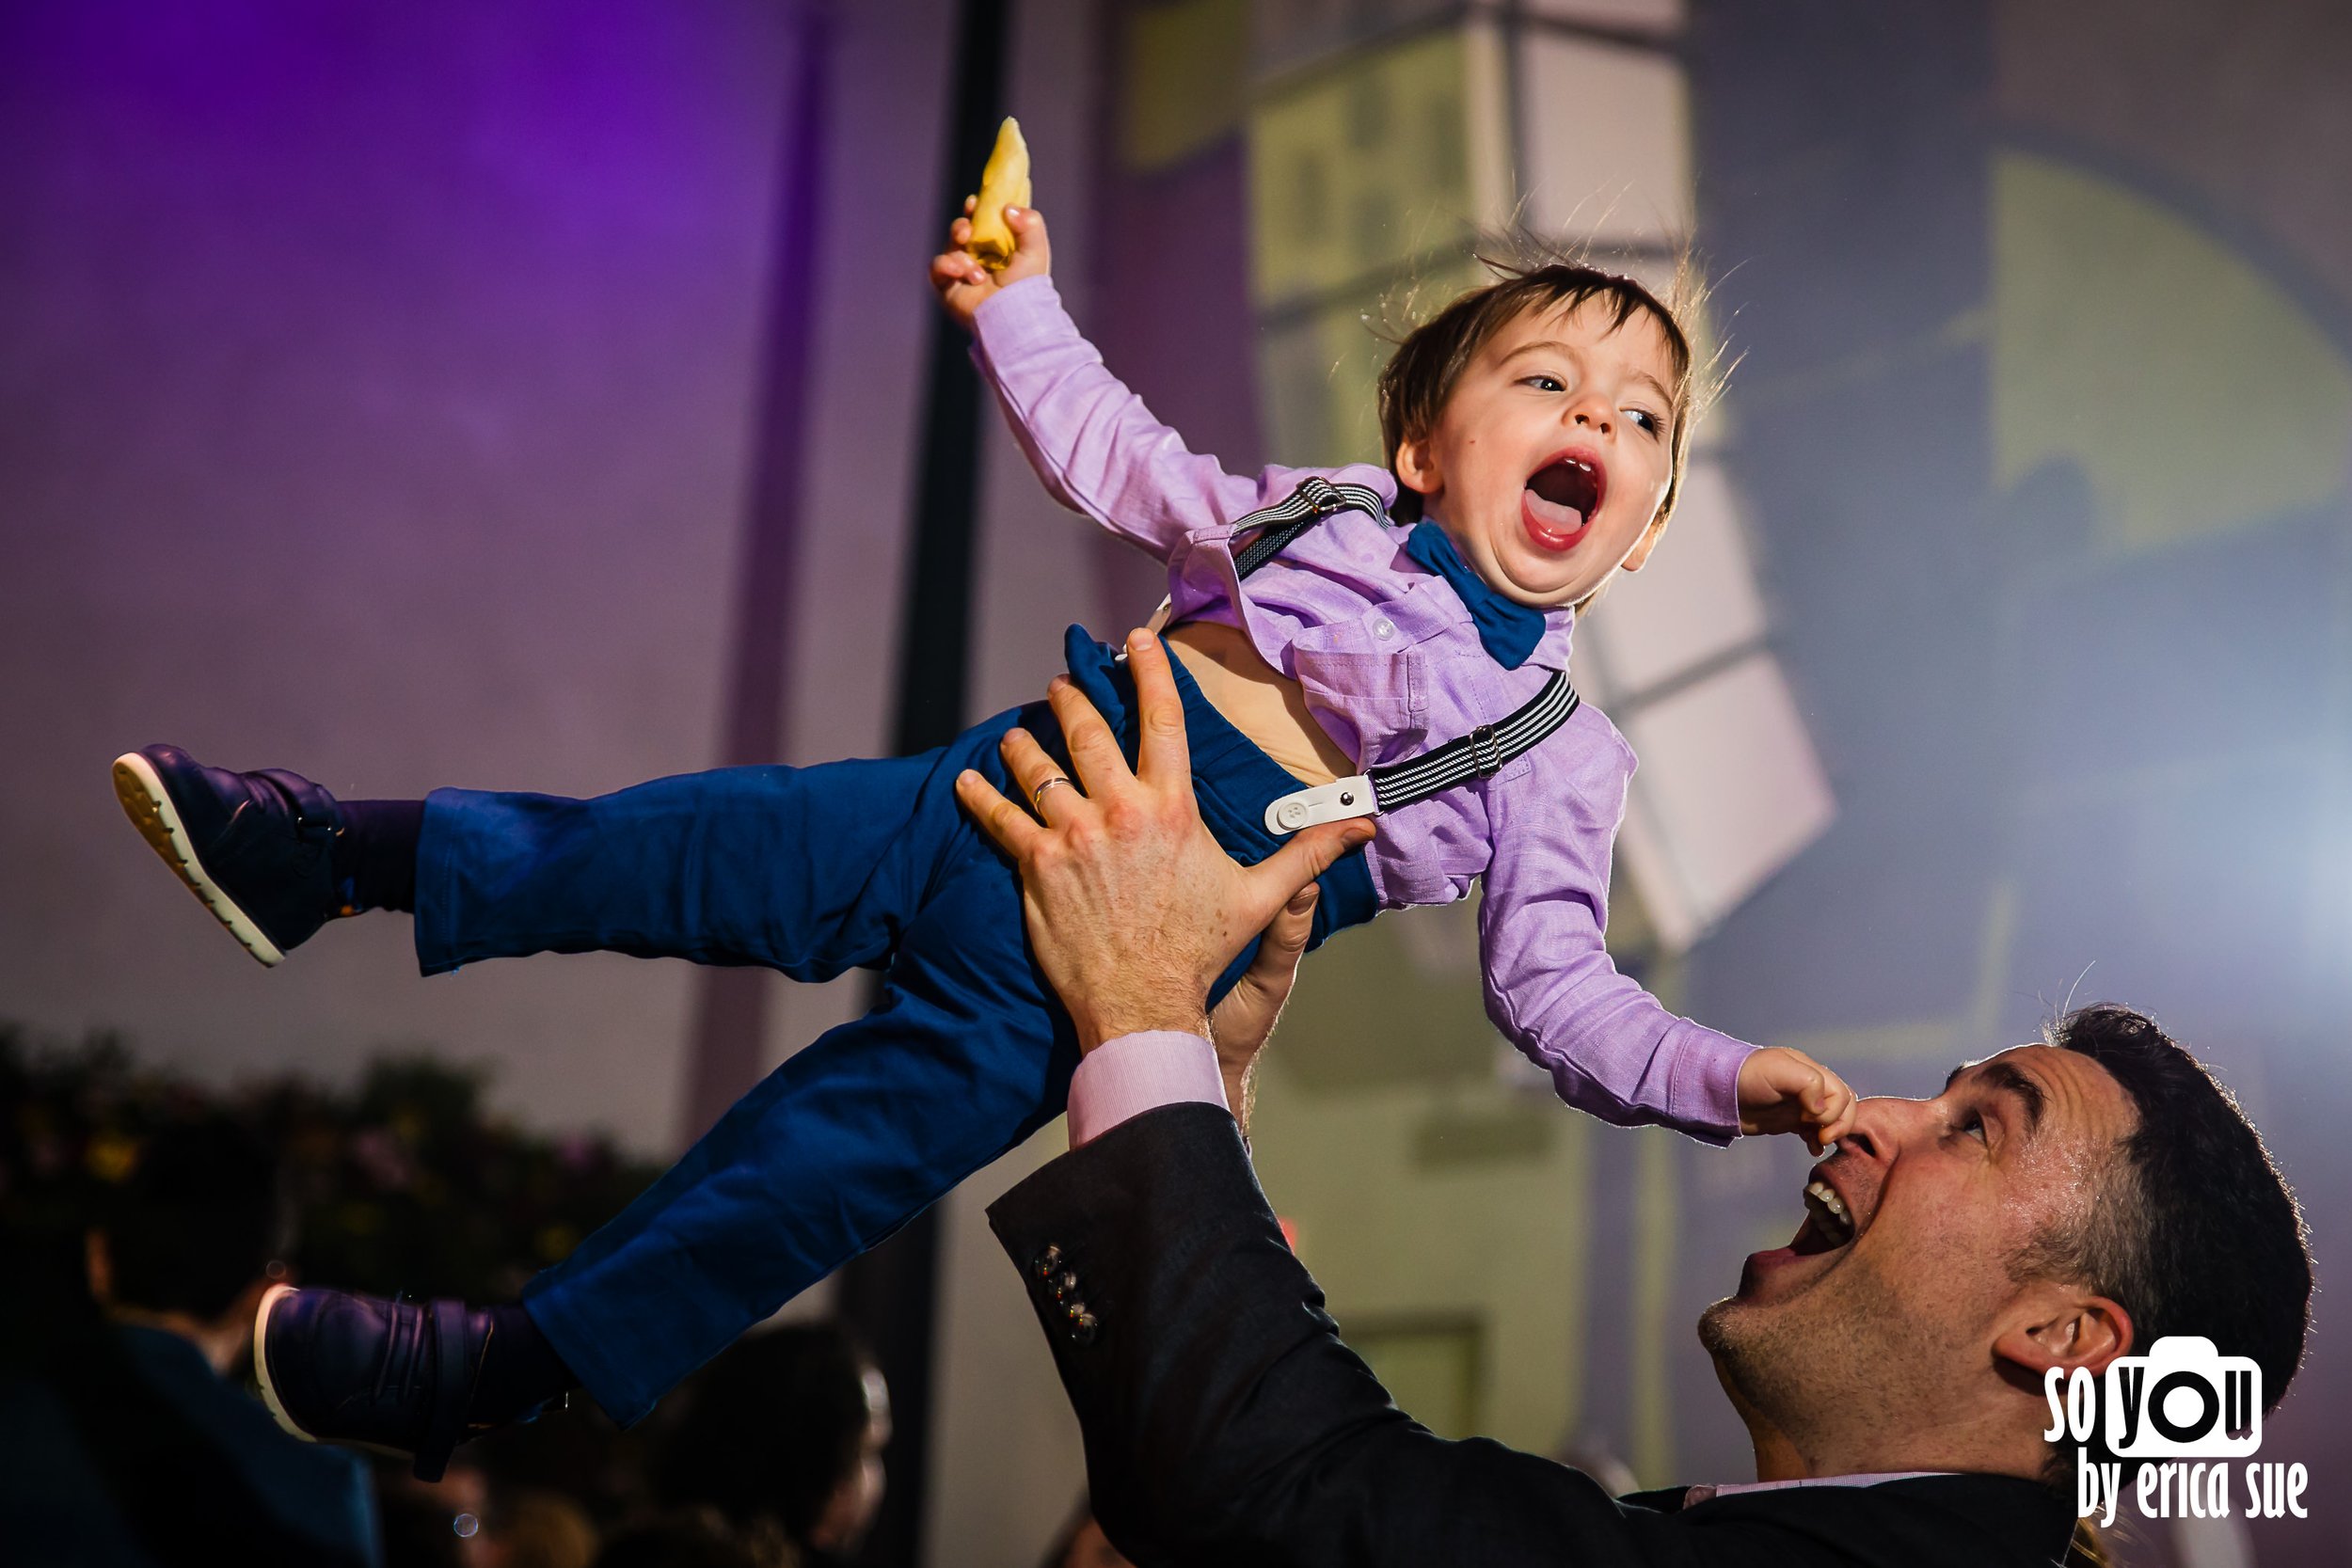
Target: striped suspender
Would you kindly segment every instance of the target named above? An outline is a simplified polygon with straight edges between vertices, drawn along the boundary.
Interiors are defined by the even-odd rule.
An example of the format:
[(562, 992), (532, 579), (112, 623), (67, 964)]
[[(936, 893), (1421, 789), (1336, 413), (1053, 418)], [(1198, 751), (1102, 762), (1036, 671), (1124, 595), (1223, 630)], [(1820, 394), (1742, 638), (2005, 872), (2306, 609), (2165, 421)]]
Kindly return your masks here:
[(1256, 537), (1233, 555), (1238, 576), (1246, 578), (1275, 557), (1295, 537), (1340, 510), (1356, 509), (1386, 522), (1385, 506), (1378, 493), (1363, 485), (1335, 483), (1311, 475), (1282, 502), (1246, 516), (1234, 525), (1234, 534), (1252, 529), (1260, 530)]
[[(1581, 703), (1565, 672), (1554, 672), (1535, 696), (1497, 724), (1482, 725), (1417, 757), (1280, 797), (1267, 805), (1263, 822), (1269, 832), (1280, 836), (1317, 823), (1395, 812), (1477, 779), (1489, 777), (1542, 742), (1567, 721)], [(1309, 477), (1284, 501), (1239, 520), (1233, 532), (1257, 529), (1256, 536), (1233, 555), (1238, 576), (1246, 578), (1275, 557), (1295, 538), (1338, 510), (1356, 509), (1386, 521), (1382, 498), (1369, 487)]]

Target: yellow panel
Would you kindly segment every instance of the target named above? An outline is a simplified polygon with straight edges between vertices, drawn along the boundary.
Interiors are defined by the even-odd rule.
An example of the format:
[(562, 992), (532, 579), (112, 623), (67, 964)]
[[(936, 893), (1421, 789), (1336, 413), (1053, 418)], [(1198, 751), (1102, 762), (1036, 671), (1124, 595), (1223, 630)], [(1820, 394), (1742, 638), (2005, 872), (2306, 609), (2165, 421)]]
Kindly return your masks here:
[(1499, 122), (1504, 109), (1499, 94), (1471, 91), (1473, 52), (1486, 46), (1483, 35), (1456, 28), (1351, 57), (1266, 99), (1251, 115), (1248, 128), (1254, 291), (1262, 307), (1311, 296), (1387, 273), (1457, 240), (1475, 220), (1492, 172), (1472, 169), (1502, 142), (1486, 122)]
[[(1311, 963), (1263, 1070), (1253, 1131), (1254, 1159), (1276, 1212), (1297, 1224), (1299, 1255), (1325, 1290), (1344, 1335), (1360, 1323), (1377, 1342), (1386, 1325), (1470, 1321), (1480, 1327), (1475, 1399), (1454, 1398), (1450, 1367), (1436, 1346), (1380, 1344), (1403, 1382), (1407, 1412), (1445, 1428), (1463, 1422), (1480, 1433), (1535, 1452), (1549, 1451), (1581, 1424), (1589, 1291), (1619, 1271), (1621, 1259), (1593, 1257), (1590, 1205), (1597, 1121), (1555, 1104), (1534, 1104), (1556, 1123), (1548, 1146), (1530, 1158), (1428, 1165), (1416, 1158), (1417, 1135), (1433, 1108), (1433, 1094), (1421, 1084), (1313, 1091), (1281, 1069), (1289, 1034), (1338, 992), (1320, 955)], [(1445, 1090), (1444, 1102), (1461, 1112), (1525, 1105), (1525, 1097), (1491, 1076)]]
[(1248, 0), (1175, 0), (1171, 3), (1129, 8), (1121, 152), (1131, 168), (1150, 169), (1187, 158), (1239, 127), (1244, 110), (1249, 47)]
[(1478, 1323), (1386, 1324), (1375, 1320), (1343, 1323), (1341, 1331), (1403, 1411), (1442, 1437), (1464, 1438), (1480, 1432), (1481, 1336)]
[(1399, 335), (1467, 289), (1488, 280), (1486, 271), (1465, 254), (1433, 261), (1421, 273), (1384, 287), (1376, 285), (1269, 330), (1261, 341), (1260, 375), (1269, 451), (1277, 461), (1293, 465), (1332, 466), (1383, 460), (1377, 419), (1376, 382)]
[(2052, 159), (2009, 151), (1994, 164), (1992, 414), (1996, 482), (2009, 487), (2049, 462), (2077, 464), (2097, 501), (2097, 540), (2110, 551), (2153, 548), (2321, 502), (2342, 491), (2352, 413), (2352, 369), (2318, 325), (2248, 261), (2164, 206)]

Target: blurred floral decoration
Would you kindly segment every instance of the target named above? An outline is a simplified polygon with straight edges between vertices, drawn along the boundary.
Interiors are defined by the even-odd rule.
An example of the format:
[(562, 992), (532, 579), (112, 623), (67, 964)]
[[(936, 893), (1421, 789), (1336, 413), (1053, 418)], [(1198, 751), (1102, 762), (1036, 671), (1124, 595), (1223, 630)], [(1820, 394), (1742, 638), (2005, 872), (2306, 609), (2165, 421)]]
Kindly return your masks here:
[(660, 1167), (633, 1159), (601, 1134), (549, 1136), (525, 1131), (484, 1110), (487, 1069), (448, 1063), (421, 1051), (378, 1056), (351, 1089), (334, 1089), (289, 1075), (215, 1090), (165, 1069), (140, 1064), (120, 1037), (98, 1033), (74, 1043), (40, 1039), (19, 1027), (0, 1022), (0, 1212), (11, 1227), (73, 1237), (135, 1169), (144, 1139), (170, 1124), (222, 1113), (245, 1121), (280, 1152), (294, 1231), (287, 1260), (297, 1278), (386, 1293), (449, 1294), (474, 1300), (511, 1300), (532, 1273), (560, 1259), (649, 1184)]

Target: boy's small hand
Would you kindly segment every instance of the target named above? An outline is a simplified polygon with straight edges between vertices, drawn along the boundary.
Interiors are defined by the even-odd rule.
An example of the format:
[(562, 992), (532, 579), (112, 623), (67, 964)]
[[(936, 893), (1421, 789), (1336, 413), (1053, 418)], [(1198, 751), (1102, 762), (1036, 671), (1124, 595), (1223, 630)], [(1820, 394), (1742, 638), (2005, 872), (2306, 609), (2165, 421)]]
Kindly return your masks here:
[(930, 266), (930, 280), (950, 316), (968, 332), (973, 330), (977, 309), (999, 290), (1024, 278), (1048, 275), (1051, 265), (1050, 245), (1045, 220), (1035, 208), (1007, 207), (1006, 219), (1015, 238), (1015, 253), (1001, 271), (992, 272), (964, 247), (970, 242), (972, 198), (966, 198), (965, 214), (952, 223), (949, 235), (951, 248), (935, 257)]
[(1856, 1096), (1841, 1077), (1803, 1052), (1788, 1048), (1768, 1047), (1754, 1051), (1741, 1064), (1737, 1084), (1741, 1132), (1748, 1134), (1799, 1132), (1816, 1155), (1851, 1130)]

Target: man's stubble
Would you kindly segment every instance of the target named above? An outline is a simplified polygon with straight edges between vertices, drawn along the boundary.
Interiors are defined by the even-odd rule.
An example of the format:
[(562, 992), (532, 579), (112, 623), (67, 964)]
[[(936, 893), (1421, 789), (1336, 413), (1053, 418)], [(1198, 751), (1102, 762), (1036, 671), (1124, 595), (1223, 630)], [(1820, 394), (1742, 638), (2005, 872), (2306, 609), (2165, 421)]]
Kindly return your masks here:
[(1895, 1287), (1874, 1258), (1856, 1257), (1785, 1303), (1754, 1303), (1733, 1296), (1711, 1305), (1699, 1319), (1698, 1335), (1744, 1416), (1763, 1420), (1810, 1461), (1866, 1449), (1874, 1433), (1888, 1437), (1915, 1431), (1922, 1418), (1948, 1405), (1963, 1375), (1955, 1358), (1966, 1345), (1950, 1315), (1925, 1312)]

